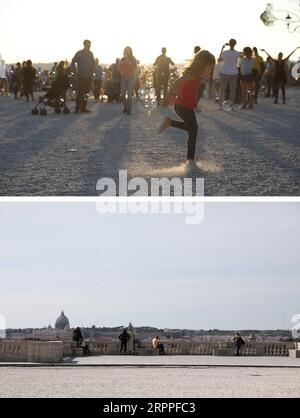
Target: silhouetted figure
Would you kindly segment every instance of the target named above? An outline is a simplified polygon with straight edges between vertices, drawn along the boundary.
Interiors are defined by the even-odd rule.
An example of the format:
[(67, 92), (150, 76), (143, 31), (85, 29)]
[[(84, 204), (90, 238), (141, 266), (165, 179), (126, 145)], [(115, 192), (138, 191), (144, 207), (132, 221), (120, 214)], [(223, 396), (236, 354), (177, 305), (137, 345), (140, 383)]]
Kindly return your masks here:
[(84, 49), (77, 52), (72, 61), (71, 67), (75, 70), (75, 66), (77, 65), (78, 78), (77, 83), (77, 94), (75, 114), (80, 112), (85, 113), (91, 113), (86, 107), (88, 99), (88, 96), (91, 90), (93, 76), (95, 68), (95, 61), (93, 53), (90, 51), (91, 45), (91, 41), (85, 39), (84, 44)]
[(97, 100), (99, 100), (103, 83), (103, 69), (101, 65), (99, 63), (99, 59), (96, 59), (95, 64), (95, 68), (93, 82), (94, 99)]
[(274, 104), (278, 104), (279, 95), (279, 91), (280, 87), (282, 91), (283, 103), (284, 105), (286, 102), (286, 91), (287, 75), (286, 66), (289, 59), (300, 47), (297, 47), (294, 51), (285, 58), (283, 58), (283, 53), (279, 53), (277, 61), (269, 55), (264, 49), (262, 49), (274, 63), (275, 67), (274, 83), (275, 95), (275, 100)]
[(137, 71), (138, 65), (136, 58), (134, 57), (132, 49), (129, 47), (125, 47), (123, 57), (120, 62), (118, 69), (120, 73), (121, 77), (121, 99), (123, 100), (124, 106), (123, 113), (131, 116), (132, 108), (132, 100), (134, 92)]
[(254, 100), (257, 104), (258, 96), (261, 84), (261, 80), (265, 69), (264, 59), (258, 54), (258, 50), (255, 46), (253, 49), (254, 60), (255, 64), (254, 65), (253, 72), (255, 87), (255, 95)]
[(245, 346), (245, 343), (243, 339), (239, 333), (236, 333), (235, 338), (234, 336), (234, 340), (236, 347), (236, 356), (240, 356), (242, 348)]
[(24, 93), (28, 103), (31, 96), (31, 100), (34, 101), (34, 89), (36, 78), (36, 69), (32, 66), (32, 62), (33, 61), (29, 60), (26, 62), (26, 66), (23, 69), (23, 83)]
[(107, 81), (106, 90), (108, 97), (108, 101), (111, 102), (115, 101), (119, 102), (120, 100), (120, 90), (121, 76), (119, 70), (119, 66), (120, 60), (118, 57), (115, 62), (111, 65), (109, 69), (110, 71), (110, 79)]
[(167, 50), (166, 48), (162, 48), (162, 55), (158, 56), (154, 64), (156, 79), (156, 95), (158, 104), (160, 104), (161, 100), (161, 89), (163, 89), (164, 94), (164, 98), (166, 98), (168, 91), (169, 82), (170, 74), (170, 65), (175, 65), (173, 61), (168, 57), (166, 56)]
[(14, 72), (12, 75), (12, 90), (14, 94), (15, 99), (17, 100), (18, 98), (18, 94), (19, 94), (21, 90), (22, 80), (22, 71), (21, 64), (22, 63), (18, 62), (15, 69), (14, 68)]
[(126, 329), (125, 329), (121, 335), (120, 334), (119, 339), (121, 342), (121, 347), (120, 352), (122, 355), (123, 351), (126, 355), (127, 354), (128, 342), (130, 337)]
[(273, 97), (275, 97), (274, 83), (275, 69), (275, 65), (271, 58), (269, 57), (268, 56), (266, 63), (265, 69), (264, 76), (265, 79), (267, 84), (267, 88), (266, 97), (270, 97), (272, 92)]
[(80, 328), (79, 327), (75, 329), (73, 333), (73, 341), (77, 343), (77, 347), (81, 347), (83, 343), (84, 339)]

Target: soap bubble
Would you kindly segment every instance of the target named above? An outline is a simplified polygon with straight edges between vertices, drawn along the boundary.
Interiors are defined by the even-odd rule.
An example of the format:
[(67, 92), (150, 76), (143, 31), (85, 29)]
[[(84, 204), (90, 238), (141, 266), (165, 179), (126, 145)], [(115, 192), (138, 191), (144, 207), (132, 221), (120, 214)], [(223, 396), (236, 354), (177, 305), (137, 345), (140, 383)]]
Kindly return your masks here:
[(231, 111), (233, 108), (233, 102), (230, 100), (225, 100), (222, 104), (222, 109), (227, 112)]
[(295, 65), (294, 66), (292, 70), (292, 77), (296, 80), (300, 79), (300, 62), (299, 62)]

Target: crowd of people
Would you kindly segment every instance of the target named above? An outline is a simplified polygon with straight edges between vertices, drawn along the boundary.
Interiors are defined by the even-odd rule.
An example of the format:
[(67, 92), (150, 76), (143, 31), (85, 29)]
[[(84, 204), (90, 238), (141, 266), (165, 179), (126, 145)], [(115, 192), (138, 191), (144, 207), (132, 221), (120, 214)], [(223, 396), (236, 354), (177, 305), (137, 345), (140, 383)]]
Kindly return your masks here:
[[(172, 59), (167, 56), (167, 49), (164, 47), (152, 66), (141, 66), (131, 47), (125, 47), (122, 59), (118, 59), (109, 67), (102, 67), (91, 51), (91, 40), (85, 40), (83, 49), (77, 52), (70, 65), (64, 61), (54, 65), (50, 73), (35, 69), (30, 60), (12, 67), (6, 78), (2, 74), (1, 83), (9, 86), (16, 99), (24, 95), (27, 101), (34, 100), (34, 91), (38, 88), (46, 88), (50, 84), (55, 85), (57, 94), (66, 96), (67, 89), (76, 95), (75, 113), (91, 113), (86, 104), (92, 90), (95, 100), (102, 100), (105, 93), (109, 102), (115, 101), (123, 103), (123, 114), (132, 115), (134, 95), (138, 99), (142, 91), (146, 94), (153, 89), (157, 106), (165, 107), (174, 105), (174, 109), (180, 120), (176, 120), (166, 117), (159, 128), (160, 135), (170, 127), (183, 130), (188, 132), (187, 161), (192, 163), (195, 159), (198, 125), (195, 112), (199, 109), (198, 105), (206, 89), (208, 98), (214, 98), (220, 110), (233, 110), (238, 102), (240, 110), (253, 109), (258, 100), (263, 84), (265, 87), (264, 96), (274, 98), (274, 104), (279, 104), (279, 91), (282, 90), (282, 103), (286, 104), (286, 86), (290, 70), (289, 60), (299, 47), (285, 57), (280, 52), (276, 59), (263, 49), (259, 50), (267, 56), (266, 62), (256, 47), (245, 47), (242, 52), (236, 49), (237, 41), (231, 38), (228, 43), (224, 44), (218, 58), (198, 45), (194, 49), (194, 56), (189, 65), (183, 68), (180, 73)], [(4, 94), (8, 94), (8, 88), (4, 87)]]
[[(124, 113), (132, 113), (132, 97), (140, 98), (140, 91), (150, 85), (154, 89), (158, 106), (166, 96), (170, 87), (170, 83), (179, 77), (179, 71), (172, 59), (167, 56), (167, 49), (162, 47), (162, 53), (157, 58), (152, 66), (141, 66), (130, 47), (125, 48), (123, 56), (110, 66), (101, 66), (91, 51), (91, 42), (87, 40), (84, 43), (84, 49), (76, 53), (71, 63), (64, 61), (54, 64), (51, 70), (34, 69), (31, 59), (7, 68), (0, 74), (2, 93), (7, 96), (11, 91), (16, 99), (24, 97), (28, 100), (34, 100), (34, 92), (49, 89), (56, 78), (58, 67), (62, 68), (69, 80), (70, 97), (77, 93), (76, 110), (85, 112), (86, 108), (81, 97), (93, 93), (95, 100), (101, 99), (104, 95), (108, 96), (109, 101), (124, 101)], [(266, 54), (266, 61), (259, 53), (257, 48), (246, 47), (241, 52), (236, 49), (236, 41), (232, 38), (223, 48), (210, 74), (202, 81), (197, 97), (199, 101), (207, 89), (207, 96), (217, 98), (221, 103), (226, 99), (230, 99), (234, 103), (240, 103), (243, 109), (247, 98), (250, 109), (257, 102), (259, 94), (262, 88), (266, 97), (272, 97), (277, 105), (279, 98), (279, 90), (282, 89), (283, 103), (286, 102), (285, 88), (290, 72), (289, 59), (293, 53), (284, 58), (281, 52), (276, 59), (272, 57), (263, 49), (260, 50)], [(200, 46), (195, 46), (194, 51), (195, 57), (201, 50)], [(253, 97), (246, 97), (251, 90)]]

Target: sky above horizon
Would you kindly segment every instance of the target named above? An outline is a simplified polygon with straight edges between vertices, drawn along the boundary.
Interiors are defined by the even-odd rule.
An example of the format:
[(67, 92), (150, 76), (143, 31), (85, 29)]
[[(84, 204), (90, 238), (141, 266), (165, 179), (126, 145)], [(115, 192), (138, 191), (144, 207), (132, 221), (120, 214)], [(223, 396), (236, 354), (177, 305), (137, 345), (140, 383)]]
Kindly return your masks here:
[[(137, 58), (144, 63), (152, 63), (164, 45), (168, 48), (168, 53), (178, 64), (192, 57), (194, 46), (199, 44), (203, 49), (207, 49), (218, 55), (222, 45), (232, 37), (237, 38), (239, 50), (248, 45), (267, 49), (273, 55), (281, 51), (286, 55), (299, 45), (299, 34), (289, 34), (283, 22), (276, 23), (273, 27), (265, 27), (260, 18), (267, 5), (267, 0), (252, 0), (246, 8), (244, 2), (237, 0), (217, 1), (188, 0), (186, 7), (178, 0), (155, 0), (148, 2), (133, 0), (126, 1), (100, 2), (96, 0), (86, 0), (83, 5), (76, 7), (76, 2), (69, 0), (53, 0), (48, 4), (31, 0), (1, 0), (0, 31), (1, 46), (0, 53), (7, 63), (31, 59), (35, 62), (46, 63), (72, 58), (78, 49), (82, 49), (82, 41), (87, 38), (93, 40), (92, 50), (102, 63), (110, 64), (117, 56), (121, 56), (125, 46), (131, 45)], [(300, 12), (299, 0), (273, 0), (275, 10), (287, 10)], [(278, 16), (283, 16), (278, 12)]]
[(43, 327), (53, 325), (63, 308), (71, 322), (71, 326), (123, 326), (132, 321), (135, 326), (155, 326), (161, 328), (220, 329), (269, 329), (290, 328), (291, 317), (300, 312), (299, 250), (300, 246), (299, 204), (265, 204), (211, 203), (205, 205), (205, 221), (199, 226), (186, 226), (183, 215), (99, 215), (94, 204), (70, 203), (0, 203), (0, 263), (1, 267), (0, 292), (0, 313), (7, 318), (7, 328)]

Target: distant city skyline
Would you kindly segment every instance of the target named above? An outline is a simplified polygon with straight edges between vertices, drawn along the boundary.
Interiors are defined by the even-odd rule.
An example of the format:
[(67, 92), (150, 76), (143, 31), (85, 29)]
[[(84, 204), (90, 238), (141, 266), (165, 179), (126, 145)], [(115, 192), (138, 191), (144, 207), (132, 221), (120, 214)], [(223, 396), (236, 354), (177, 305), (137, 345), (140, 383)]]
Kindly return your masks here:
[[(162, 47), (167, 46), (169, 55), (179, 64), (193, 56), (193, 47), (198, 44), (217, 55), (223, 44), (233, 37), (237, 39), (239, 50), (248, 45), (267, 49), (274, 55), (281, 51), (285, 54), (290, 53), (299, 43), (298, 35), (288, 33), (284, 22), (277, 23), (272, 27), (266, 27), (259, 18), (266, 8), (267, 0), (253, 0), (245, 10), (244, 3), (237, 0), (207, 2), (195, 0), (190, 0), (186, 9), (179, 0), (155, 0), (151, 3), (136, 2), (132, 0), (126, 3), (119, 0), (115, 0), (113, 10), (110, 3), (100, 3), (95, 0), (86, 0), (83, 7), (77, 7), (69, 0), (64, 1), (52, 0), (50, 7), (42, 11), (35, 0), (1, 0), (0, 36), (2, 40), (0, 53), (7, 62), (12, 63), (30, 58), (35, 62), (47, 63), (72, 58), (77, 50), (82, 49), (82, 41), (87, 38), (92, 40), (92, 50), (102, 63), (112, 63), (118, 55), (120, 57), (125, 46), (129, 45), (133, 47), (136, 57), (143, 63), (152, 63), (159, 54)], [(300, 13), (299, 0), (273, 0), (276, 9), (295, 11)], [(49, 24), (57, 30), (40, 30), (41, 26)], [(153, 18), (154, 10), (159, 18)]]
[(88, 327), (94, 325), (102, 327), (114, 327), (127, 324), (131, 321), (137, 326), (153, 326), (161, 328), (190, 329), (288, 329), (293, 315), (300, 312), (299, 250), (300, 232), (299, 219), (300, 205), (289, 203), (266, 204), (208, 203), (205, 207), (205, 222), (197, 226), (185, 226), (183, 215), (147, 215), (143, 216), (125, 215), (99, 215), (94, 204), (72, 203), (0, 203), (0, 257), (1, 269), (0, 292), (1, 296), (0, 313), (7, 318), (7, 328), (43, 328), (56, 318), (63, 309), (71, 322), (71, 326)]

